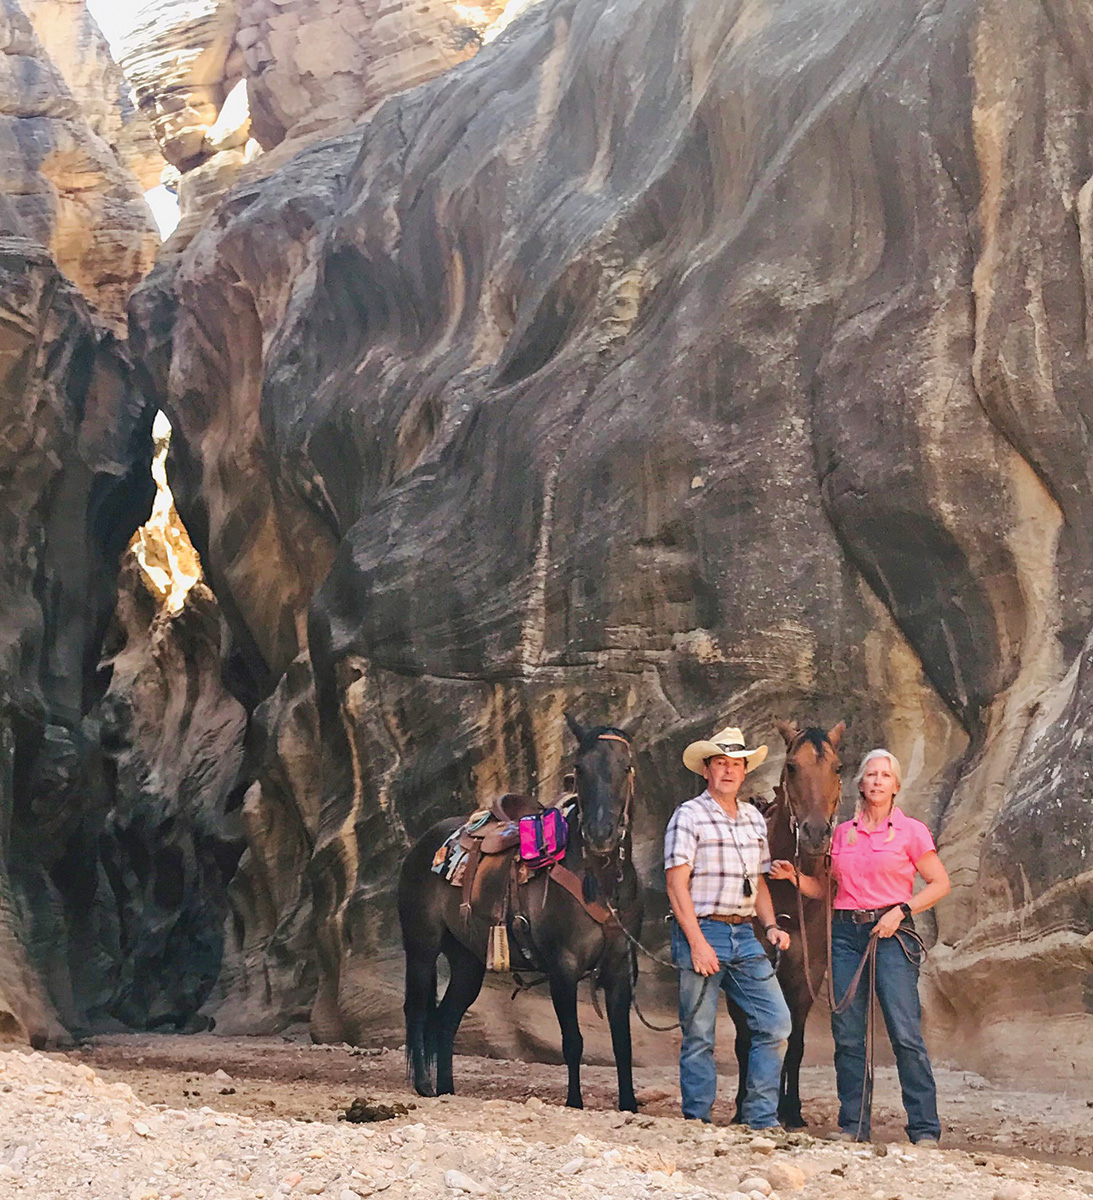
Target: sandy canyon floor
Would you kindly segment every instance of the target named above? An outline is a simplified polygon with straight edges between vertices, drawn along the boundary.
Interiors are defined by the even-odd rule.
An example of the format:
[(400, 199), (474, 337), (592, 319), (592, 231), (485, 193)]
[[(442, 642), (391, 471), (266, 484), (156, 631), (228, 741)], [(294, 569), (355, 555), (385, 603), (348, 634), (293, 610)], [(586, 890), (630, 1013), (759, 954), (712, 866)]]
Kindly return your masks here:
[[(459, 1096), (427, 1101), (408, 1093), (400, 1052), (311, 1045), (303, 1035), (286, 1038), (130, 1036), (97, 1039), (69, 1053), (43, 1055), (16, 1048), (0, 1050), (0, 1196), (108, 1200), (265, 1200), (312, 1195), (348, 1200), (376, 1195), (454, 1200), (477, 1195), (600, 1200), (604, 1197), (777, 1200), (851, 1196), (871, 1200), (1083, 1198), (1093, 1196), (1093, 1095), (1056, 1094), (997, 1087), (970, 1072), (938, 1071), (946, 1147), (940, 1151), (915, 1150), (903, 1138), (894, 1070), (879, 1068), (875, 1124), (879, 1145), (858, 1147), (823, 1142), (835, 1116), (833, 1076), (828, 1067), (806, 1067), (802, 1083), (809, 1133), (761, 1137), (730, 1126), (732, 1081), (726, 1076), (713, 1127), (680, 1120), (675, 1073), (668, 1065), (638, 1069), (640, 1114), (614, 1112), (613, 1070), (601, 1065), (585, 1069), (585, 1111), (562, 1108), (564, 1067), (464, 1056), (455, 1064)], [(413, 1105), (407, 1115), (374, 1124), (352, 1124), (338, 1119), (356, 1097)]]

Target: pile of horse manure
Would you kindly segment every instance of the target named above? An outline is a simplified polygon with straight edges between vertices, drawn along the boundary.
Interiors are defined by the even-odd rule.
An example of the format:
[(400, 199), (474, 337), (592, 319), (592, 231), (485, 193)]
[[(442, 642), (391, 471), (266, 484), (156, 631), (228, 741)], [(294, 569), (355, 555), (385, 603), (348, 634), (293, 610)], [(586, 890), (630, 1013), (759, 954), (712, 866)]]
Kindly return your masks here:
[(370, 1101), (362, 1097), (357, 1097), (339, 1118), (354, 1123), (368, 1123), (386, 1120), (401, 1116), (406, 1116), (415, 1105), (407, 1106), (401, 1103), (384, 1104)]

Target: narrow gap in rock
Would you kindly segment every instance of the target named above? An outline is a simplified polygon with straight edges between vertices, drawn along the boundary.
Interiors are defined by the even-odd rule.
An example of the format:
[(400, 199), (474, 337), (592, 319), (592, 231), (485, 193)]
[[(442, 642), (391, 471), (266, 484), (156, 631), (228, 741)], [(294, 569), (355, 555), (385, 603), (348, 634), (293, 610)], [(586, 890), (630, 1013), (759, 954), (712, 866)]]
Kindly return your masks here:
[(171, 426), (165, 413), (158, 411), (153, 426), (154, 454), (152, 471), (157, 490), (151, 514), (133, 536), (130, 545), (145, 581), (162, 606), (170, 613), (180, 612), (190, 590), (203, 576), (199, 555), (195, 549), (175, 507), (167, 476), (167, 457), (171, 435)]

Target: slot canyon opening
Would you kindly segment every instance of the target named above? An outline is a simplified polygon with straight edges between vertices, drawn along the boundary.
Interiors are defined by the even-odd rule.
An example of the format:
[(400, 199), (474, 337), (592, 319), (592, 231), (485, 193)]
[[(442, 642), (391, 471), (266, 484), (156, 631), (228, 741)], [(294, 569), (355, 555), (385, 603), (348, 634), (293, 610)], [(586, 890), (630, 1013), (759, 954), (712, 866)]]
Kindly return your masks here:
[(172, 429), (166, 414), (158, 410), (152, 428), (154, 451), (152, 474), (157, 488), (151, 515), (131, 538), (130, 547), (146, 584), (161, 607), (170, 613), (180, 613), (193, 586), (202, 579), (202, 570), (199, 556), (175, 507), (167, 475), (167, 460)]
[(90, 818), (100, 867), (80, 896), (66, 864), (58, 868), (57, 884), (105, 931), (98, 963), (75, 988), (76, 1028), (195, 1031), (210, 1027), (212, 1018), (200, 1012), (217, 985), (224, 948), (224, 929), (230, 908), (228, 889), (244, 847), (240, 816), (231, 804), (241, 785), (246, 711), (224, 686), (221, 661), (222, 623), (216, 598), (206, 584), (200, 558), (176, 508), (167, 472), (172, 425), (161, 411), (152, 424), (154, 498), (148, 518), (136, 529), (119, 564), (116, 605), (100, 658), (101, 698), (93, 712), (99, 726), (104, 791), (99, 812)]

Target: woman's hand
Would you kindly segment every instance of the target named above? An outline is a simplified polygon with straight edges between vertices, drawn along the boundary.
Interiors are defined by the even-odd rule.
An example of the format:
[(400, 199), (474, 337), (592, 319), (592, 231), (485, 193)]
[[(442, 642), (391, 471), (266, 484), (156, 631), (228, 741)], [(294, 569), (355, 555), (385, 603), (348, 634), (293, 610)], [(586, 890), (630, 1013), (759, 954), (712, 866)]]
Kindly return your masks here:
[(778, 880), (787, 880), (797, 885), (798, 880), (797, 875), (797, 871), (793, 864), (787, 860), (773, 860), (769, 872), (770, 878)]
[(790, 945), (790, 934), (776, 926), (772, 926), (767, 929), (767, 937), (770, 944), (780, 951), (785, 951), (789, 949)]
[(874, 928), (874, 935), (880, 938), (888, 938), (894, 935), (900, 926), (904, 918), (904, 914), (901, 908), (897, 906), (890, 909), (878, 920)]

